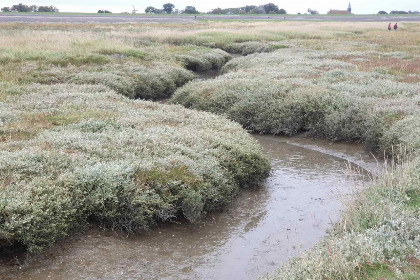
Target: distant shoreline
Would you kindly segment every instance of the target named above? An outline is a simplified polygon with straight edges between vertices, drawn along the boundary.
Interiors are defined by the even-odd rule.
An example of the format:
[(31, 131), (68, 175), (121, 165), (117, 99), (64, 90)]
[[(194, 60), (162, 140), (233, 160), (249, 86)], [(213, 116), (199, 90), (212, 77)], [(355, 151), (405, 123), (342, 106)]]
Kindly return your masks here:
[(250, 15), (225, 15), (203, 14), (190, 15), (180, 14), (134, 14), (118, 13), (112, 14), (84, 13), (0, 13), (0, 22), (23, 22), (27, 23), (54, 22), (62, 22), (85, 23), (93, 22), (98, 23), (122, 23), (137, 22), (141, 23), (154, 22), (191, 22), (197, 20), (219, 20), (224, 21), (237, 20), (264, 21), (271, 20), (276, 21), (280, 20), (293, 21), (341, 21), (383, 22), (399, 22), (401, 21), (420, 22), (420, 15), (416, 14), (380, 15), (298, 15), (282, 15), (278, 14)]

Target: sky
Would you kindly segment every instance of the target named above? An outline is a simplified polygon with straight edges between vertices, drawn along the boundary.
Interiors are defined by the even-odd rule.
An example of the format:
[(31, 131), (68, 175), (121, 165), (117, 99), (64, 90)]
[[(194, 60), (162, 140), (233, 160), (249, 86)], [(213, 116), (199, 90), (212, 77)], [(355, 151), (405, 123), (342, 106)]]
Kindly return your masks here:
[[(122, 0), (118, 1), (114, 0), (92, 0), (88, 1), (78, 0), (35, 0), (37, 1), (26, 0), (8, 1), (0, 0), (0, 7), (9, 6), (20, 3), (31, 5), (54, 5), (62, 12), (96, 12), (100, 9), (105, 10), (109, 10), (115, 13), (124, 12), (131, 12), (133, 6), (142, 13), (147, 6), (152, 6), (156, 8), (161, 8), (164, 3), (173, 3), (177, 9), (183, 9), (187, 6), (195, 6), (199, 12), (206, 12), (217, 7), (224, 8), (231, 8), (249, 5), (259, 5), (271, 2), (286, 10), (290, 14), (305, 13), (309, 7), (322, 13), (326, 13), (331, 9), (347, 9), (348, 4), (348, 0), (297, 0), (287, 1), (265, 0), (213, 0), (211, 1), (183, 0)], [(415, 10), (420, 11), (420, 0), (353, 0), (351, 2), (353, 14), (372, 14), (382, 10), (389, 12), (392, 10)]]

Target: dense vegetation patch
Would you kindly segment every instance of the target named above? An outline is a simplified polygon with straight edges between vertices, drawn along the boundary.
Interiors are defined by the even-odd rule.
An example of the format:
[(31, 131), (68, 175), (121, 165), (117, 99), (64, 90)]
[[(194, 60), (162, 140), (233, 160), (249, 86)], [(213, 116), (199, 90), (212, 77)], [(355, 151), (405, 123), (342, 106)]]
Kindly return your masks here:
[(222, 206), (232, 199), (241, 187), (256, 184), (267, 176), (270, 168), (267, 160), (262, 157), (260, 149), (256, 142), (237, 125), (223, 118), (174, 106), (161, 105), (144, 101), (131, 101), (102, 86), (79, 86), (62, 84), (54, 86), (27, 86), (19, 95), (11, 96), (5, 102), (0, 103), (2, 128), (7, 127), (6, 135), (29, 133), (28, 139), (6, 139), (0, 142), (0, 246), (20, 244), (33, 251), (45, 248), (92, 219), (108, 227), (122, 229), (130, 232), (148, 227), (159, 221), (169, 221), (184, 217), (194, 222), (200, 219), (205, 212)]
[[(18, 244), (34, 251), (47, 247), (88, 221), (96, 221), (108, 227), (131, 231), (182, 217), (196, 222), (205, 212), (223, 205), (233, 197), (240, 187), (257, 183), (267, 176), (269, 167), (255, 142), (236, 125), (223, 118), (184, 109), (178, 106), (169, 107), (147, 102), (132, 101), (122, 97), (154, 99), (168, 96), (185, 83), (194, 79), (193, 72), (219, 68), (228, 61), (222, 70), (223, 76), (211, 81), (194, 81), (179, 89), (173, 101), (189, 107), (225, 115), (254, 132), (290, 135), (303, 132), (311, 136), (340, 140), (364, 142), (372, 150), (390, 152), (399, 164), (355, 197), (342, 219), (323, 242), (276, 273), (272, 279), (363, 279), (370, 277), (417, 279), (419, 255), (419, 168), (418, 151), (420, 144), (418, 23), (402, 23), (399, 32), (385, 33), (383, 23), (285, 22), (221, 22), (203, 21), (194, 23), (150, 24), (40, 24), (5, 23), (0, 31), (0, 135), (0, 247)], [(249, 56), (230, 60), (228, 55), (217, 49)]]
[[(324, 52), (314, 52), (307, 50), (295, 50), (287, 49), (268, 54), (258, 54), (232, 60), (223, 67), (224, 75), (216, 79), (207, 81), (194, 81), (179, 89), (172, 99), (172, 103), (182, 104), (187, 107), (226, 115), (241, 124), (249, 130), (261, 133), (291, 135), (304, 132), (311, 136), (335, 140), (360, 141), (373, 150), (388, 149), (393, 145), (404, 142), (407, 146), (411, 141), (407, 138), (413, 138), (417, 127), (418, 104), (411, 102), (420, 98), (420, 85), (395, 81), (391, 76), (374, 72), (358, 72), (352, 64), (329, 58), (331, 54)], [(396, 135), (395, 131), (399, 131), (404, 125), (408, 126), (405, 133)]]
[(106, 69), (99, 69), (96, 71), (81, 71), (75, 74), (70, 74), (63, 79), (68, 82), (78, 84), (91, 84), (106, 85), (113, 89), (117, 92), (131, 98), (137, 98), (153, 100), (169, 97), (174, 93), (176, 89), (194, 78), (194, 74), (182, 68), (178, 67), (159, 65), (155, 67), (147, 67), (131, 64), (133, 65), (124, 65), (107, 67)]
[(73, 32), (66, 32), (62, 34), (52, 31), (44, 30), (35, 36), (31, 30), (23, 30), (20, 38), (2, 31), (5, 41), (0, 44), (0, 63), (3, 67), (1, 77), (1, 82), (10, 82), (17, 85), (35, 83), (49, 84), (64, 83), (107, 85), (115, 91), (128, 97), (155, 100), (169, 97), (179, 87), (196, 77), (192, 71), (199, 72), (211, 70), (218, 70), (231, 58), (229, 54), (219, 49), (211, 49), (206, 47), (191, 45), (175, 46), (135, 40), (128, 36), (122, 36), (118, 34), (94, 33), (87, 37), (83, 33)]
[(187, 54), (181, 55), (177, 55), (176, 58), (183, 63), (184, 67), (189, 70), (197, 72), (202, 72), (212, 70), (218, 70), (222, 68), (231, 58), (229, 54), (219, 49), (214, 50), (210, 51), (203, 50), (199, 51), (191, 51)]

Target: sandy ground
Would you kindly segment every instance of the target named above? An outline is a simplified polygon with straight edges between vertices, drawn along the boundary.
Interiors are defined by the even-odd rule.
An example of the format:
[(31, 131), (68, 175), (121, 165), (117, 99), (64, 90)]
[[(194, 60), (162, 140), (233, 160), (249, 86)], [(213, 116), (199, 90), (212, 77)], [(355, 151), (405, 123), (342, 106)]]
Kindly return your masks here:
[(72, 15), (66, 14), (53, 14), (49, 15), (41, 14), (12, 14), (0, 13), (0, 22), (16, 22), (35, 23), (50, 22), (91, 23), (121, 23), (136, 22), (143, 23), (154, 22), (158, 23), (173, 22), (192, 22), (196, 20), (276, 20), (280, 21), (284, 20), (291, 21), (350, 21), (373, 22), (377, 21), (382, 22), (397, 22), (406, 21), (416, 22), (420, 21), (420, 16), (393, 16), (389, 15), (381, 16), (374, 15), (350, 16), (327, 16), (323, 15), (313, 16), (284, 16), (286, 17), (275, 15), (260, 16), (234, 15), (219, 15), (215, 16), (211, 15), (198, 15), (195, 19), (195, 16), (173, 15), (166, 15), (162, 16), (156, 15), (96, 15), (87, 14), (85, 15), (77, 14)]

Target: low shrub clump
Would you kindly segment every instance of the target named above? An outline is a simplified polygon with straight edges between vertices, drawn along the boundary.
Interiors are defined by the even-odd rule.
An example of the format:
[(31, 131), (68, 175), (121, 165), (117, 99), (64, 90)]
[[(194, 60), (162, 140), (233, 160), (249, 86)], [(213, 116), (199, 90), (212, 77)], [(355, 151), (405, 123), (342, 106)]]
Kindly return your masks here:
[(300, 50), (280, 50), (273, 53), (253, 55), (232, 60), (223, 67), (224, 75), (216, 79), (207, 81), (194, 81), (177, 90), (171, 102), (183, 105), (187, 107), (226, 115), (241, 124), (247, 129), (259, 133), (290, 135), (305, 132), (310, 136), (326, 138), (334, 140), (359, 141), (365, 143), (372, 150), (389, 147), (390, 135), (393, 125), (405, 118), (410, 118), (418, 112), (418, 106), (410, 100), (419, 98), (420, 87), (415, 84), (396, 82), (389, 76), (373, 72), (358, 72), (351, 64), (322, 57), (326, 54)]
[(139, 99), (155, 100), (170, 97), (178, 87), (180, 87), (195, 77), (193, 73), (181, 67), (158, 64), (150, 66), (146, 66), (130, 63), (124, 64), (115, 64), (99, 68), (90, 68), (73, 73), (72, 68), (67, 69), (53, 68), (39, 73), (31, 80), (45, 84), (66, 83), (98, 85), (104, 85), (109, 87), (118, 93), (133, 99)]
[[(26, 247), (30, 252), (37, 251), (49, 246), (90, 221), (96, 221), (107, 227), (133, 231), (150, 227), (157, 222), (169, 221), (184, 217), (193, 222), (199, 220), (205, 212), (221, 207), (233, 198), (240, 188), (257, 184), (267, 176), (270, 168), (268, 161), (263, 157), (259, 146), (240, 126), (221, 117), (197, 112), (180, 107), (126, 99), (104, 86), (63, 84), (51, 86), (32, 85), (22, 89), (21, 93), (9, 97), (1, 105), (1, 130), (8, 136), (0, 141), (0, 247), (18, 245)], [(16, 139), (14, 134), (28, 133), (28, 138)]]
[(230, 44), (223, 47), (224, 50), (230, 53), (234, 53), (243, 55), (247, 55), (257, 53), (266, 53), (274, 51), (278, 49), (286, 48), (288, 46), (272, 42), (268, 43), (267, 43), (255, 41), (249, 41), (251, 42), (236, 43)]
[(210, 51), (205, 50), (205, 52), (201, 51), (191, 51), (186, 54), (180, 55), (176, 55), (176, 58), (181, 61), (185, 68), (192, 71), (198, 72), (202, 72), (212, 70), (218, 70), (222, 68), (231, 58), (229, 54), (219, 49), (215, 49)]

